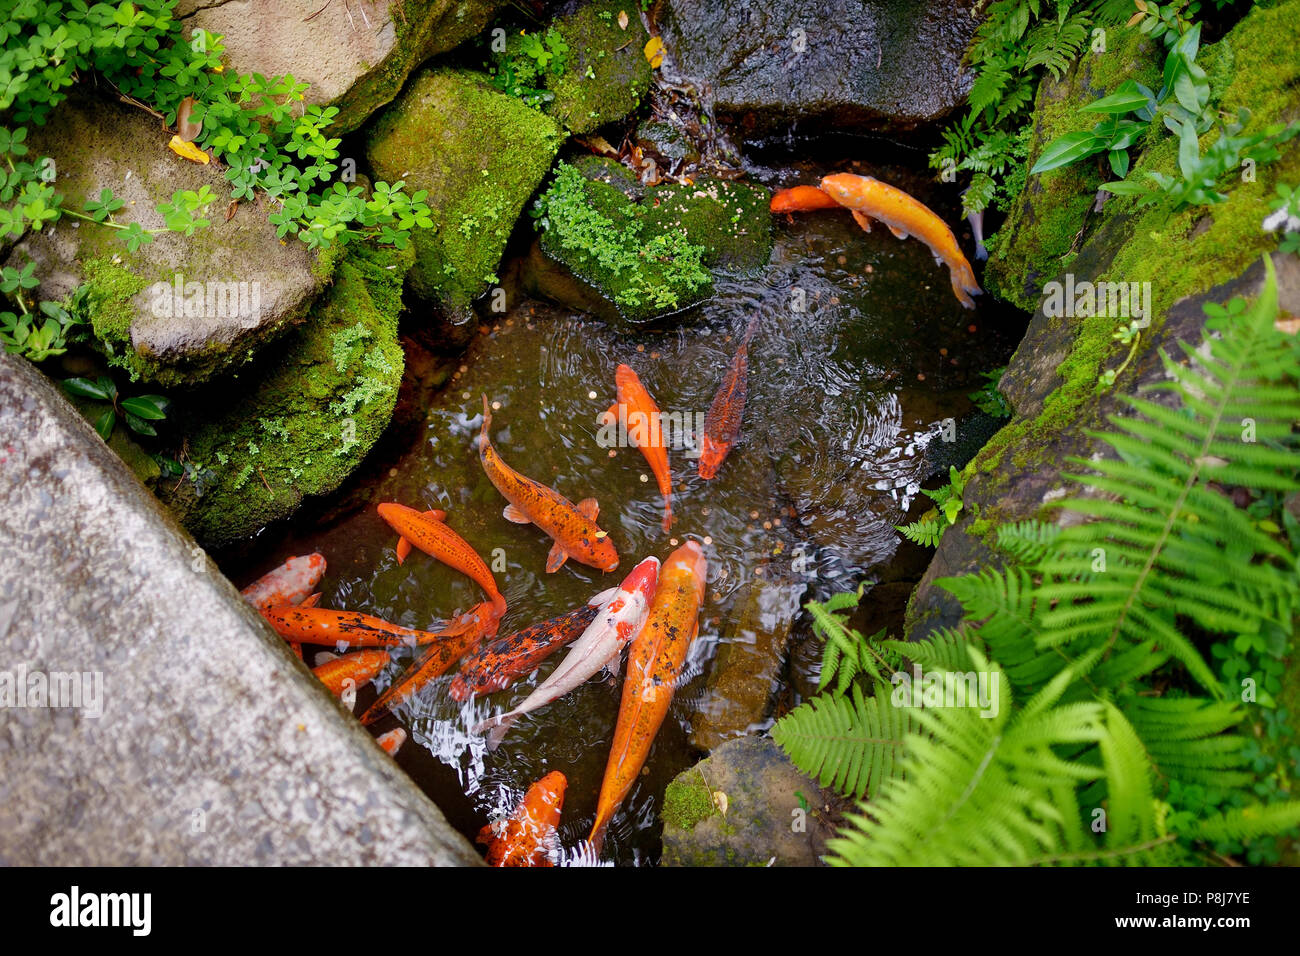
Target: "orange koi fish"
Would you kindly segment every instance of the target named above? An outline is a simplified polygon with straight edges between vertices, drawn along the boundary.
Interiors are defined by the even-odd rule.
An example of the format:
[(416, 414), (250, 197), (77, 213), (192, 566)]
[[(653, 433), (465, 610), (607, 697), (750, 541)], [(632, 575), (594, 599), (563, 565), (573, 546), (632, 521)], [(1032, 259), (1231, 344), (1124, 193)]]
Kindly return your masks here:
[(747, 394), (748, 349), (757, 321), (757, 317), (750, 322), (745, 335), (733, 358), (728, 371), (712, 402), (706, 418), (698, 467), (699, 477), (707, 481), (713, 479), (739, 436)]
[(471, 696), (480, 696), (503, 690), (538, 667), (548, 656), (570, 643), (585, 631), (600, 610), (601, 602), (579, 607), (485, 645), (464, 661), (449, 690), (450, 697), (462, 703)]
[(444, 523), (445, 511), (435, 510), (422, 513), (398, 503), (383, 503), (378, 506), (378, 513), (399, 535), (397, 550), (398, 562), (402, 563), (413, 545), (432, 557), (467, 575), (482, 587), (491, 600), (498, 618), (504, 616), (507, 608), (505, 599), (499, 591), (491, 571), (472, 546)]
[(598, 854), (609, 821), (638, 778), (659, 729), (667, 715), (677, 681), (690, 646), (698, 632), (698, 614), (703, 600), (707, 563), (700, 544), (690, 540), (674, 551), (663, 565), (646, 624), (630, 647), (618, 719), (598, 802), (597, 814), (589, 841)]
[(383, 650), (369, 649), (349, 654), (326, 661), (313, 669), (313, 674), (337, 697), (341, 697), (349, 685), (354, 689), (362, 686), (374, 678), (384, 667), (390, 659), (388, 652)]
[(567, 783), (565, 776), (558, 771), (552, 771), (530, 786), (522, 802), (506, 820), (484, 826), (477, 837), (477, 841), (488, 845), (486, 860), (491, 867), (549, 867), (554, 865), (551, 856), (556, 847), (556, 831), (560, 819)]
[(926, 206), (905, 192), (871, 177), (842, 173), (824, 177), (820, 182), (821, 189), (850, 211), (860, 226), (869, 233), (872, 218), (883, 222), (898, 239), (914, 236), (929, 246), (938, 263), (948, 265), (953, 292), (965, 308), (974, 308), (973, 295), (981, 294), (971, 266), (961, 251), (952, 230)]
[(671, 502), (671, 476), (667, 449), (662, 432), (660, 409), (641, 382), (635, 371), (626, 364), (619, 364), (615, 374), (617, 402), (609, 408), (603, 417), (606, 423), (617, 422), (633, 444), (640, 449), (650, 467), (664, 501), (663, 531), (668, 533), (673, 522)]
[(497, 454), (489, 438), (491, 414), (487, 398), (483, 395), (484, 419), (481, 430), (480, 458), (487, 476), (509, 503), (502, 513), (509, 521), (524, 524), (534, 523), (555, 541), (547, 557), (546, 573), (554, 573), (571, 557), (583, 564), (605, 572), (618, 568), (619, 556), (607, 533), (595, 524), (599, 509), (595, 498), (586, 498), (576, 506), (558, 492), (513, 470)]
[(444, 631), (423, 631), (402, 627), (367, 614), (314, 607), (283, 606), (262, 609), (261, 613), (276, 631), (291, 643), (304, 643), (323, 646), (378, 647), (412, 646), (430, 643), (443, 635)]
[(482, 603), (455, 619), (452, 625), (441, 632), (442, 639), (430, 644), (403, 675), (385, 690), (360, 718), (362, 725), (368, 725), (392, 708), (409, 700), (433, 679), (440, 677), (486, 636), (494, 636), (499, 624), (494, 605), (491, 601)]
[(842, 208), (838, 202), (818, 187), (803, 185), (777, 191), (770, 201), (770, 212), (775, 213), (789, 213), (822, 209), (833, 209)]
[(408, 738), (407, 732), (400, 727), (375, 737), (377, 743), (391, 756), (395, 756)]
[(326, 571), (326, 560), (322, 554), (314, 553), (308, 555), (291, 557), (283, 564), (259, 578), (241, 591), (241, 595), (258, 610), (271, 607), (301, 604), (311, 593)]

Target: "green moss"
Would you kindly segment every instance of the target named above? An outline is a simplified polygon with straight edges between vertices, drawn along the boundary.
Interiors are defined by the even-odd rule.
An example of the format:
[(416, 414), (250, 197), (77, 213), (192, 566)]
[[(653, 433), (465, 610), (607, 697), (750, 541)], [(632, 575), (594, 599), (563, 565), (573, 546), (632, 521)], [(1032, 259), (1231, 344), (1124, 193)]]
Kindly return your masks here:
[(250, 535), (268, 523), (291, 514), (305, 496), (326, 494), (337, 488), (379, 437), (391, 417), (403, 371), (403, 355), (397, 336), (403, 277), (414, 253), (353, 244), (338, 262), (334, 283), (313, 308), (306, 322), (260, 358), (252, 368), (185, 401), (179, 417), (191, 460), (201, 467), (199, 477), (160, 494), (201, 542), (212, 546)]
[(711, 793), (698, 774), (687, 770), (668, 784), (665, 793), (661, 816), (665, 826), (690, 831), (699, 823), (716, 812)]
[(368, 154), (377, 175), (388, 181), (406, 180), (409, 191), (426, 190), (435, 227), (415, 233), (416, 260), (410, 276), (412, 289), (419, 295), (438, 302), (457, 318), (467, 313), (470, 302), (496, 280), (495, 273), (508, 237), (526, 202), (547, 171), (565, 137), (552, 120), (488, 86), (481, 74), (458, 70), (431, 70), (420, 73), (377, 123), (370, 136)]
[[(573, 133), (582, 134), (622, 118), (638, 106), (650, 85), (652, 71), (642, 52), (648, 38), (634, 5), (622, 0), (597, 0), (584, 6), (570, 16), (557, 19), (553, 25), (569, 47), (566, 67), (559, 75), (545, 77), (545, 87), (555, 97), (546, 107), (547, 112)], [(620, 11), (628, 14), (628, 28), (622, 29), (616, 20)]]
[(692, 186), (669, 185), (652, 189), (645, 216), (647, 226), (656, 232), (680, 231), (692, 242), (705, 248), (704, 264), (712, 268), (747, 270), (766, 265), (772, 248), (768, 191), (759, 187), (721, 180), (707, 180)]
[(131, 300), (148, 285), (148, 279), (107, 258), (95, 258), (84, 263), (84, 274), (88, 292), (89, 315), (94, 335), (112, 350), (131, 349), (130, 327), (136, 313)]

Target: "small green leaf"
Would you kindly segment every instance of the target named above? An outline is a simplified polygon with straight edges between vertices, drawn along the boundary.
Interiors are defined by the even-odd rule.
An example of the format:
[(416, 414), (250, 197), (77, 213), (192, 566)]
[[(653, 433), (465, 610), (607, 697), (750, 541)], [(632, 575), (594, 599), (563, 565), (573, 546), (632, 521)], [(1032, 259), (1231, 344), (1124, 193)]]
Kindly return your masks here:
[(1052, 170), (1070, 164), (1107, 148), (1109, 144), (1101, 141), (1092, 131), (1080, 131), (1062, 136), (1050, 143), (1044, 150), (1038, 161), (1031, 170), (1032, 175)]
[(121, 406), (124, 411), (143, 419), (154, 420), (160, 420), (166, 417), (166, 406), (167, 400), (161, 396), (147, 395), (127, 399), (121, 402)]
[(103, 413), (96, 421), (94, 425), (96, 431), (106, 443), (110, 438), (116, 423), (116, 416), (114, 410), (110, 408)]
[(94, 382), (84, 378), (70, 378), (63, 380), (62, 385), (65, 390), (74, 395), (101, 401), (111, 401), (111, 395)]

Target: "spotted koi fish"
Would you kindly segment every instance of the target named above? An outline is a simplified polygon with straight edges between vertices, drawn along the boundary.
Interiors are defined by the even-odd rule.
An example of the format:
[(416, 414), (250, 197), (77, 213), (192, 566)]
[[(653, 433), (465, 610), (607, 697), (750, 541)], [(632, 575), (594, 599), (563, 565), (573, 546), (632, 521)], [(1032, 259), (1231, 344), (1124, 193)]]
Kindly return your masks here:
[(739, 437), (747, 395), (748, 350), (757, 322), (756, 318), (750, 321), (745, 335), (732, 360), (726, 376), (714, 397), (705, 420), (704, 433), (701, 440), (701, 452), (697, 467), (699, 476), (705, 480), (713, 479)]
[(303, 643), (322, 646), (375, 647), (413, 646), (433, 642), (446, 633), (446, 629), (427, 631), (406, 628), (364, 613), (303, 606), (283, 606), (262, 609), (261, 613), (276, 631), (291, 643)]
[(509, 712), (480, 723), (471, 731), (476, 734), (491, 730), (488, 740), (488, 749), (495, 749), (513, 724), (520, 717), (544, 706), (579, 686), (603, 668), (616, 672), (622, 650), (641, 630), (645, 623), (651, 597), (655, 592), (659, 563), (658, 558), (650, 557), (639, 563), (618, 588), (614, 595), (570, 649), (564, 659), (528, 697)]
[(635, 783), (667, 713), (690, 645), (698, 634), (698, 615), (704, 595), (707, 564), (701, 545), (690, 540), (668, 556), (643, 629), (631, 643), (619, 714), (598, 801), (597, 814), (589, 840), (597, 854), (610, 820)]
[(552, 771), (530, 786), (523, 800), (509, 817), (503, 821), (483, 827), (477, 837), (477, 841), (488, 845), (486, 860), (491, 867), (553, 867), (552, 857), (556, 849), (556, 832), (560, 819), (567, 783), (565, 776), (557, 771)]
[(840, 204), (850, 210), (855, 220), (866, 231), (870, 231), (872, 218), (883, 222), (898, 239), (915, 236), (929, 247), (937, 262), (949, 268), (953, 292), (964, 307), (974, 309), (975, 303), (971, 296), (982, 293), (969, 263), (960, 249), (952, 230), (930, 209), (907, 193), (871, 177), (843, 173), (824, 177), (819, 187)]
[[(482, 696), (502, 690), (533, 671), (548, 657), (580, 636), (594, 619), (604, 601), (593, 598), (593, 602), (531, 626), (485, 645), (464, 661), (449, 690), (451, 698), (462, 702), (473, 696)], [(612, 590), (597, 597), (608, 599), (612, 594)]]
[(471, 545), (443, 522), (447, 514), (439, 509), (421, 513), (412, 508), (396, 503), (381, 503), (377, 508), (379, 515), (399, 536), (397, 547), (397, 559), (402, 564), (413, 545), (432, 557), (467, 575), (482, 587), (492, 601), (497, 618), (504, 616), (507, 608), (505, 598), (501, 595), (491, 571)]
[(314, 553), (307, 555), (291, 557), (283, 564), (259, 578), (241, 591), (241, 595), (251, 604), (260, 610), (264, 608), (300, 604), (310, 595), (326, 571), (326, 560), (322, 554)]
[(606, 422), (619, 422), (632, 443), (640, 449), (650, 467), (664, 501), (663, 531), (668, 533), (673, 522), (671, 499), (672, 485), (667, 447), (662, 433), (660, 409), (633, 369), (625, 364), (619, 364), (615, 374), (617, 402), (604, 413)]
[(558, 492), (513, 470), (497, 454), (490, 441), (491, 411), (485, 394), (483, 400), (484, 418), (481, 430), (480, 458), (486, 475), (509, 503), (502, 513), (509, 521), (524, 524), (534, 523), (555, 541), (547, 557), (546, 573), (554, 573), (571, 557), (583, 564), (606, 572), (618, 569), (619, 555), (607, 533), (596, 524), (599, 509), (595, 498), (585, 499), (576, 506)]
[(469, 651), (475, 648), (484, 637), (495, 635), (499, 622), (493, 603), (489, 601), (478, 605), (458, 618), (441, 632), (442, 638), (430, 644), (403, 675), (385, 690), (360, 718), (362, 725), (368, 725), (393, 708), (408, 701), (431, 681), (444, 674)]

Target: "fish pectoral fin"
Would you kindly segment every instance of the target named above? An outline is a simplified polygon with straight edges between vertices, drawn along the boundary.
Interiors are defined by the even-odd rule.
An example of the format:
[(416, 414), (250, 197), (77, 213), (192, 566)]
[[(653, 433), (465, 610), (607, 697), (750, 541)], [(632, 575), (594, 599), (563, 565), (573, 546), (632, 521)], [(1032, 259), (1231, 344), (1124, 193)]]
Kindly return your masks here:
[(549, 551), (545, 570), (548, 573), (553, 573), (563, 566), (569, 555), (557, 541)]
[(400, 566), (410, 554), (412, 547), (411, 542), (404, 537), (400, 537), (395, 550), (397, 560)]
[(446, 512), (440, 509), (432, 509), (425, 512), (423, 516), (436, 521), (445, 521), (446, 516)]
[(871, 232), (871, 219), (865, 214), (856, 210), (850, 210), (854, 219), (861, 228), (868, 233)]
[(520, 524), (530, 524), (533, 522), (522, 511), (512, 504), (508, 504), (503, 510), (502, 515), (509, 521)]
[(599, 513), (599, 506), (596, 498), (585, 498), (577, 504), (577, 509), (580, 514), (592, 521), (597, 520)]
[(315, 592), (299, 603), (298, 607), (313, 607), (317, 606), (321, 598), (322, 594), (321, 592)]
[(904, 240), (910, 236), (907, 232), (900, 228), (895, 226), (889, 226), (890, 230), (897, 239)]
[(594, 596), (587, 602), (589, 606), (598, 607), (603, 606), (613, 599), (619, 588), (616, 586), (607, 589)]

